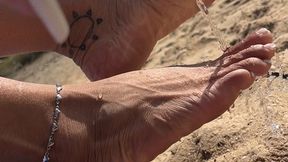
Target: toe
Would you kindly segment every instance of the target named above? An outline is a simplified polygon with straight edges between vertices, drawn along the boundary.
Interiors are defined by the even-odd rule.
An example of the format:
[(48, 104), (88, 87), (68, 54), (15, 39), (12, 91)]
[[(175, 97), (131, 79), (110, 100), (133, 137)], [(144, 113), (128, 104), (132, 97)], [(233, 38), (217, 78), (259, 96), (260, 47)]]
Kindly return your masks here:
[(239, 69), (234, 71), (233, 71), (224, 76), (222, 80), (223, 83), (221, 84), (228, 86), (233, 92), (233, 94), (237, 94), (241, 91), (239, 90), (244, 90), (250, 87), (253, 83), (255, 79), (255, 75), (247, 70), (243, 69)]
[(264, 60), (269, 60), (275, 55), (275, 51), (276, 45), (271, 43), (269, 44), (264, 45), (258, 44), (259, 45), (254, 45), (246, 49), (245, 49), (234, 55), (227, 56), (223, 58), (223, 62), (222, 65), (217, 65), (220, 66), (226, 67), (243, 60), (249, 58), (253, 57), (258, 58)]
[(264, 28), (261, 29), (253, 33), (248, 36), (242, 41), (229, 49), (224, 55), (228, 55), (235, 54), (245, 49), (250, 47), (250, 46), (258, 44), (263, 44), (261, 45), (272, 43), (273, 37), (270, 31)]
[(261, 76), (267, 74), (271, 66), (271, 61), (269, 60), (262, 60), (258, 58), (252, 57), (251, 57), (230, 65), (231, 66), (220, 68), (222, 69), (218, 72), (217, 77), (222, 77), (233, 71), (241, 69), (247, 70), (253, 73), (257, 76)]
[(232, 69), (234, 67), (236, 69), (245, 69), (253, 73), (257, 76), (261, 76), (267, 74), (271, 66), (271, 61), (269, 60), (260, 60), (262, 59), (252, 57), (241, 61), (237, 63), (232, 65)]
[(217, 108), (210, 110), (209, 108), (209, 114), (210, 114), (208, 119), (206, 122), (210, 121), (216, 118), (223, 113), (228, 110), (230, 106), (234, 103), (237, 98), (242, 90), (249, 88), (253, 83), (255, 79), (255, 76), (247, 70), (243, 69), (238, 69), (228, 73), (224, 76), (219, 79), (214, 83), (209, 92), (215, 96), (214, 100), (218, 101), (222, 101), (217, 103), (215, 107)]

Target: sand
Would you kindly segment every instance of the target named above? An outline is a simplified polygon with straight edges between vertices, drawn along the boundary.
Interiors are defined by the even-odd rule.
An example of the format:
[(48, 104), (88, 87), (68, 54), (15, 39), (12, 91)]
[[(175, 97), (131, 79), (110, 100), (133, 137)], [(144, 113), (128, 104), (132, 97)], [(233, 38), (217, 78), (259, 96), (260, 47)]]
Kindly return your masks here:
[[(231, 110), (212, 122), (204, 126), (190, 135), (182, 139), (156, 158), (153, 162), (196, 162), (205, 161), (218, 162), (222, 161), (229, 162), (233, 161), (246, 162), (272, 162), (270, 161), (288, 162), (288, 86), (287, 88), (288, 81), (281, 77), (275, 78), (271, 77), (267, 79), (264, 78), (255, 83), (253, 87), (242, 94), (235, 103)], [(232, 44), (237, 42), (251, 32), (262, 27), (266, 27), (273, 32), (277, 46), (277, 56), (273, 61), (273, 67), (270, 71), (288, 73), (288, 0), (217, 0), (210, 9), (211, 16), (218, 25), (226, 40)], [(221, 52), (218, 44), (207, 23), (199, 13), (193, 18), (189, 20), (172, 33), (160, 41), (153, 51), (144, 68), (152, 68), (161, 67), (178, 64), (192, 64), (214, 59), (220, 56)], [(16, 72), (10, 77), (19, 80), (38, 83), (53, 84), (58, 81), (64, 84), (89, 82), (72, 61), (54, 53), (50, 53), (44, 55), (36, 61)]]

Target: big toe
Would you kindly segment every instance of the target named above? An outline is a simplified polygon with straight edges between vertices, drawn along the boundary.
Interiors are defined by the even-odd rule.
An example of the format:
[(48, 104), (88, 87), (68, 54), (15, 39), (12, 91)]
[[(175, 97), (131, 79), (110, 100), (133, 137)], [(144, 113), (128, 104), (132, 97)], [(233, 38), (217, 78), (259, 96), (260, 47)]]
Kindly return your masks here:
[(229, 108), (235, 101), (239, 95), (241, 91), (241, 90), (246, 89), (252, 85), (255, 79), (255, 78), (254, 74), (245, 69), (238, 69), (227, 74), (223, 77), (215, 82), (209, 91), (215, 96), (214, 101), (218, 101), (216, 105), (214, 104), (215, 109), (209, 109), (209, 113), (208, 118), (206, 122), (208, 122), (216, 118), (220, 115), (222, 114), (229, 109)]
[[(207, 88), (208, 94), (212, 94), (214, 100), (218, 101), (218, 109), (214, 109), (215, 112), (209, 114), (215, 114), (209, 119), (211, 120), (218, 116), (227, 110), (234, 102), (239, 95), (241, 91), (248, 88), (252, 85), (255, 80), (255, 77), (266, 74), (270, 68), (271, 64), (269, 60), (264, 60), (255, 57), (251, 57), (240, 61), (231, 65), (227, 67), (222, 68), (211, 80), (215, 80), (210, 88)], [(210, 96), (212, 95), (207, 95)]]

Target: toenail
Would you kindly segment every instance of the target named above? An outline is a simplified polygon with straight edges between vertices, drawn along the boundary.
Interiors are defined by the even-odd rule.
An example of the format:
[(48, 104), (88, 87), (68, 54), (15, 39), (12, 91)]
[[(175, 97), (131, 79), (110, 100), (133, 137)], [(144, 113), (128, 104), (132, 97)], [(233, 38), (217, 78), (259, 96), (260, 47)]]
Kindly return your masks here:
[(252, 48), (257, 49), (262, 49), (263, 47), (263, 45), (259, 44), (251, 46)]
[(250, 73), (252, 78), (256, 78), (256, 77), (255, 73), (251, 72)]
[(265, 28), (262, 28), (256, 32), (258, 35), (262, 35), (266, 34), (271, 33), (270, 31)]
[(264, 62), (268, 64), (272, 64), (271, 60), (263, 60)]
[(276, 46), (277, 45), (273, 43), (269, 43), (269, 44), (264, 45), (264, 49), (265, 48), (272, 51), (275, 50)]

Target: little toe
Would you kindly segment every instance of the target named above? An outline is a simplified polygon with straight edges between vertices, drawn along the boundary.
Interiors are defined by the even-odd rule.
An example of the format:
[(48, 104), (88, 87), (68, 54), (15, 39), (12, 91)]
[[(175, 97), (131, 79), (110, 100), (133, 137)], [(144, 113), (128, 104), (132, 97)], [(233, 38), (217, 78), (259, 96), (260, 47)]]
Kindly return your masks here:
[(228, 55), (235, 54), (247, 48), (248, 48), (253, 45), (260, 44), (264, 45), (267, 44), (272, 43), (273, 39), (272, 33), (268, 30), (265, 28), (261, 28), (261, 29), (255, 32), (254, 32), (246, 37), (245, 39), (234, 46), (228, 49), (228, 51), (226, 51), (224, 55)]

